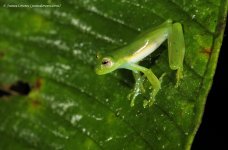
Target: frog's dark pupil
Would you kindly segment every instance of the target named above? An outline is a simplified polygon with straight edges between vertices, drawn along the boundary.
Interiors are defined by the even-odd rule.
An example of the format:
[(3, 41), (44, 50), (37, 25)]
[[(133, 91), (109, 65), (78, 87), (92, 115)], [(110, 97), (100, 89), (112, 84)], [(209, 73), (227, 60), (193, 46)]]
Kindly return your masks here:
[(103, 61), (102, 60), (102, 64), (108, 64), (110, 62), (107, 60)]

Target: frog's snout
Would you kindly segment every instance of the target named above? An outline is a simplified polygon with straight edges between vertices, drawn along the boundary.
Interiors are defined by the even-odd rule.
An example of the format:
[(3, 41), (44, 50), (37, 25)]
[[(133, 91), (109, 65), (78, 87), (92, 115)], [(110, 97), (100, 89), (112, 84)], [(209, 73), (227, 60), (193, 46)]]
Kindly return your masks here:
[(102, 70), (98, 67), (95, 68), (95, 73), (98, 75), (102, 75), (103, 74)]

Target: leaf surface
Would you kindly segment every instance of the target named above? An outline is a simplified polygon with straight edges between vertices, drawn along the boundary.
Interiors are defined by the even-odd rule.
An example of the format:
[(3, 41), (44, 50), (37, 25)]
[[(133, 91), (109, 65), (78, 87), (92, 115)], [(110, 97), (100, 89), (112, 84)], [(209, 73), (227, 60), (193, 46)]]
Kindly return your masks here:
[[(0, 5), (0, 111), (0, 147), (7, 149), (132, 149), (150, 149), (157, 150), (161, 149), (176, 150), (190, 149), (192, 141), (200, 123), (206, 98), (211, 85), (223, 36), (227, 11), (227, 0), (210, 0), (206, 1), (190, 0), (124, 0), (120, 1), (110, 0), (76, 0), (48, 2), (44, 1), (26, 0), (19, 1), (13, 0), (1, 0)], [(140, 95), (137, 99), (135, 107), (130, 107), (130, 103), (126, 98), (133, 87), (134, 81), (130, 71), (118, 70), (110, 74), (99, 76), (95, 74), (94, 69), (96, 62), (96, 52), (110, 52), (130, 42), (143, 31), (156, 26), (168, 19), (171, 19), (183, 25), (186, 45), (186, 51), (184, 63), (184, 77), (179, 87), (175, 89), (175, 72), (169, 68), (167, 52), (167, 44), (165, 43), (153, 54), (143, 61), (143, 65), (153, 69), (154, 73), (159, 77), (165, 72), (167, 76), (163, 77), (162, 88), (158, 94), (154, 107), (143, 109), (142, 102), (147, 96), (146, 94)], [(149, 85), (146, 81), (146, 89), (149, 94)], [(44, 5), (39, 8), (38, 4)], [(56, 7), (46, 7), (51, 5)]]

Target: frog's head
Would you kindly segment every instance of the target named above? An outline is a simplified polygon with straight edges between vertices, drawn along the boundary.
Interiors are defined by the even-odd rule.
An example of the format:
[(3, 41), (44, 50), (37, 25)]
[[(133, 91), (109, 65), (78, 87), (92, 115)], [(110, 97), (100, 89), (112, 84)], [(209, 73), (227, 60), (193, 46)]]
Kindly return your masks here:
[(102, 56), (98, 54), (97, 57), (97, 66), (96, 64), (95, 70), (96, 74), (100, 75), (109, 73), (113, 71), (118, 68), (118, 66), (114, 61), (114, 60), (111, 56), (107, 56), (103, 57)]

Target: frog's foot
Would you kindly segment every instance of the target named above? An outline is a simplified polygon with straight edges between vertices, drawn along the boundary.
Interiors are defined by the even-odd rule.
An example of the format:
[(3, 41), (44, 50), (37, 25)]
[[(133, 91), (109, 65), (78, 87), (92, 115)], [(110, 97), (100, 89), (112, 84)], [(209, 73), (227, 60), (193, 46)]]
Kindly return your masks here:
[(154, 89), (153, 90), (151, 94), (150, 92), (150, 96), (149, 100), (144, 100), (143, 105), (144, 108), (149, 107), (150, 107), (154, 104), (155, 100), (155, 98), (157, 94), (160, 89), (161, 88), (156, 88)]
[(133, 107), (134, 105), (134, 104), (136, 97), (142, 93), (146, 92), (145, 91), (143, 84), (143, 83), (145, 79), (146, 78), (142, 76), (138, 78), (137, 77), (136, 82), (134, 88), (130, 94), (128, 95), (128, 99), (131, 101), (130, 106)]
[[(155, 98), (157, 94), (160, 89), (160, 86), (158, 87), (151, 92), (153, 93), (150, 93), (150, 99), (148, 100), (144, 100), (143, 105), (144, 108), (148, 106), (149, 107), (150, 107), (154, 104), (155, 100)], [(167, 73), (163, 73), (159, 79), (161, 85), (163, 79), (166, 74)]]
[(134, 104), (136, 97), (140, 94), (138, 92), (132, 91), (129, 95), (128, 93), (128, 98), (131, 102), (130, 101), (130, 106), (133, 107), (134, 105)]
[(149, 107), (150, 107), (154, 104), (155, 100), (155, 98), (157, 94), (160, 89), (160, 84), (161, 84), (163, 79), (166, 74), (167, 73), (163, 73), (159, 79), (160, 82), (158, 87), (157, 85), (157, 88), (153, 89), (152, 93), (150, 93), (150, 99), (148, 100), (144, 100), (143, 105), (144, 108), (148, 106)]
[(160, 77), (160, 79), (159, 77), (160, 85), (163, 81), (164, 76), (166, 76), (166, 73), (163, 73)]
[(180, 69), (177, 69), (176, 77), (176, 81), (175, 88), (179, 87), (180, 83), (180, 81), (183, 77), (183, 68), (178, 68)]

